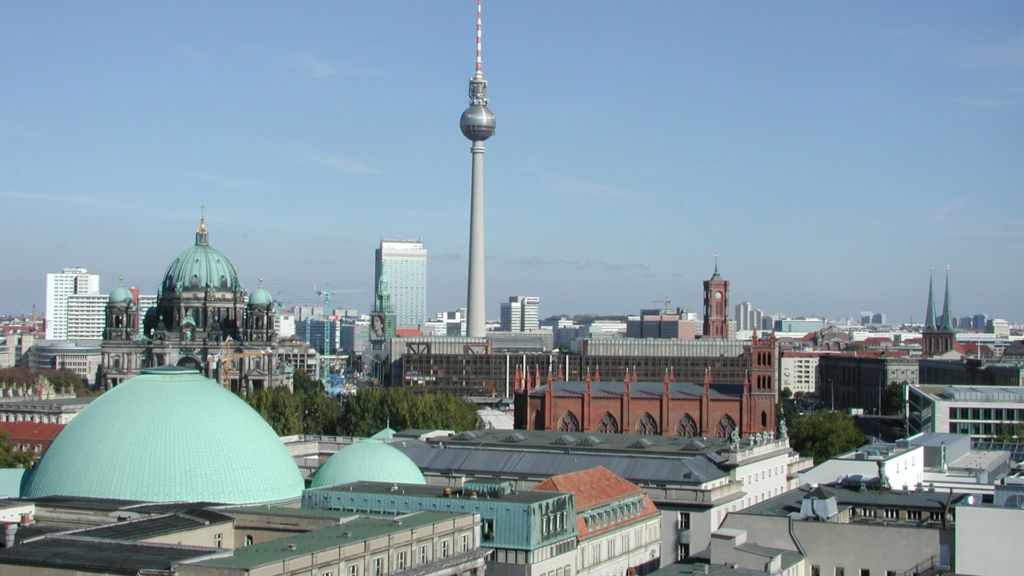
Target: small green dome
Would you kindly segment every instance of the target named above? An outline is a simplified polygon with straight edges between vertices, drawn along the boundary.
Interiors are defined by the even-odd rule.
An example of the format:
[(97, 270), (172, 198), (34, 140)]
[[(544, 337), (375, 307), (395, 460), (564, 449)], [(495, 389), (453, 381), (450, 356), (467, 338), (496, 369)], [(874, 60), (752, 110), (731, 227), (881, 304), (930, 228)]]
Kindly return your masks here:
[(109, 295), (108, 302), (112, 304), (119, 304), (130, 303), (133, 301), (133, 297), (130, 291), (122, 285), (118, 285)]
[(304, 484), (298, 468), (270, 426), (239, 397), (194, 370), (175, 367), (150, 368), (100, 396), (68, 423), (23, 481), (20, 494), (28, 499), (56, 495), (150, 501), (203, 501), (233, 504), (265, 503), (299, 498)]
[(202, 221), (196, 235), (195, 245), (185, 250), (171, 262), (166, 271), (161, 285), (163, 292), (167, 294), (177, 293), (186, 290), (236, 291), (241, 289), (235, 269), (229, 260), (220, 252), (209, 246), (205, 225)]
[(253, 306), (268, 306), (272, 304), (272, 298), (269, 292), (261, 286), (259, 286), (254, 290), (253, 290), (249, 297), (249, 304)]
[(364, 439), (342, 449), (326, 461), (316, 472), (311, 482), (311, 488), (315, 488), (363, 481), (416, 484), (426, 484), (425, 478), (414, 462), (402, 452), (386, 443), (373, 439)]

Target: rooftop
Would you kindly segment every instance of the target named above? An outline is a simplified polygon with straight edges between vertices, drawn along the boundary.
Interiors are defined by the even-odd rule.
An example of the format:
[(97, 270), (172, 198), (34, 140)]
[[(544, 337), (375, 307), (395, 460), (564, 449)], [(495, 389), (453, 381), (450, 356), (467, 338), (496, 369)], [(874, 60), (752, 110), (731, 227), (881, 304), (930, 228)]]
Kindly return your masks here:
[[(360, 481), (336, 486), (320, 488), (312, 488), (308, 491), (365, 493), (374, 494), (395, 494), (408, 497), (433, 498), (446, 498), (468, 500), (500, 500), (504, 502), (531, 504), (547, 501), (562, 495), (548, 491), (537, 491), (533, 490), (515, 491), (502, 494), (490, 494), (486, 492), (480, 493), (474, 498), (468, 489), (452, 488), (433, 485), (384, 483)], [(445, 494), (445, 489), (449, 489), (449, 494)]]
[[(799, 513), (804, 497), (812, 494), (816, 497), (835, 496), (838, 506), (863, 506), (943, 510), (950, 495), (949, 492), (904, 491), (868, 489), (864, 491), (836, 486), (821, 486), (803, 485), (798, 488), (735, 513), (764, 516), (786, 516), (792, 513)], [(954, 501), (958, 496), (953, 494)]]
[(71, 536), (54, 535), (44, 539), (23, 543), (14, 547), (0, 549), (0, 564), (45, 567), (73, 571), (133, 575), (143, 570), (169, 570), (174, 563), (217, 555), (231, 553), (227, 551), (205, 548), (122, 541), (109, 541)]
[(1003, 403), (1024, 403), (1024, 387), (980, 386), (954, 385), (938, 385), (920, 384), (912, 387), (915, 389), (931, 397), (936, 400), (950, 402)]
[(346, 545), (381, 536), (400, 530), (405, 530), (453, 518), (460, 514), (441, 512), (416, 512), (403, 516), (399, 519), (361, 517), (353, 519), (343, 524), (248, 546), (234, 551), (234, 555), (206, 560), (199, 562), (204, 566), (250, 570), (261, 566), (299, 556), (308, 555), (323, 550)]

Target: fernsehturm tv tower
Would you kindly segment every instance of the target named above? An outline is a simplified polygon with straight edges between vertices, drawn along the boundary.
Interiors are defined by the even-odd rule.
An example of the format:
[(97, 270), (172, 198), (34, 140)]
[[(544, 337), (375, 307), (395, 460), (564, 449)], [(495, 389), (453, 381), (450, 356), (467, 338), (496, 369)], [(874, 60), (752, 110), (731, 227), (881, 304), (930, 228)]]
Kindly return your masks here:
[(472, 157), (472, 179), (469, 262), (467, 336), (479, 338), (485, 336), (485, 303), (483, 158), (485, 150), (483, 142), (494, 134), (496, 123), (495, 115), (487, 108), (487, 83), (482, 74), (481, 45), (481, 0), (477, 0), (476, 55), (476, 66), (474, 75), (469, 82), (470, 105), (463, 113), (460, 120), (460, 128), (465, 137), (472, 141), (471, 151)]

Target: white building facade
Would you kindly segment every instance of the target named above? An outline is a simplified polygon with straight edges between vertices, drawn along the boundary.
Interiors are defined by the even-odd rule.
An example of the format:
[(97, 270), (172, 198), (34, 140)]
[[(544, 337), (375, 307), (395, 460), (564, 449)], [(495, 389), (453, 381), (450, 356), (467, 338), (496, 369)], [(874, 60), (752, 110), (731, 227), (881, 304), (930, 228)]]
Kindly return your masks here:
[(102, 340), (105, 323), (105, 315), (108, 298), (106, 294), (96, 293), (92, 294), (74, 294), (67, 297), (66, 338), (70, 340)]
[(100, 290), (100, 280), (98, 275), (88, 273), (86, 268), (80, 267), (65, 268), (60, 272), (46, 274), (46, 340), (68, 340), (68, 297), (75, 294), (98, 294)]
[(374, 286), (376, 290), (382, 273), (387, 279), (397, 327), (414, 327), (422, 325), (426, 318), (427, 251), (420, 240), (404, 240), (389, 239), (382, 240), (376, 251)]
[(540, 298), (532, 296), (510, 296), (508, 302), (502, 303), (500, 311), (501, 325), (501, 330), (515, 332), (531, 332), (539, 330), (539, 306)]

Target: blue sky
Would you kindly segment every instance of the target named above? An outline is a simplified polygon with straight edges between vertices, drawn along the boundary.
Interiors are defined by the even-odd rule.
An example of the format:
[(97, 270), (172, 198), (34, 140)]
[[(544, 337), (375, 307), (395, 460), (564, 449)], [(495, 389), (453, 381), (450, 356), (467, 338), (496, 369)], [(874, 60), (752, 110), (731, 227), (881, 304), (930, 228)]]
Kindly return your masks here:
[[(711, 275), (716, 251), (734, 303), (748, 300), (768, 312), (845, 317), (870, 309), (897, 321), (923, 318), (929, 268), (951, 266), (953, 315), (980, 313), (1024, 322), (1024, 2), (655, 2), (487, 0), (484, 5), (483, 68), (499, 128), (487, 145), (485, 172), (488, 318), (498, 318), (498, 303), (513, 294), (541, 296), (541, 313), (634, 313), (668, 297), (675, 306), (701, 309), (701, 281)], [(311, 302), (314, 285), (363, 290), (340, 302), (366, 310), (371, 301), (374, 249), (382, 237), (421, 238), (429, 251), (428, 312), (465, 305), (470, 181), (469, 143), (457, 129), (474, 63), (475, 2), (13, 2), (0, 0), (0, 242), (0, 313), (43, 311), (45, 272), (80, 265), (102, 275), (102, 290), (111, 291), (119, 277), (151, 294), (173, 256), (192, 244), (201, 206), (206, 205), (211, 244), (229, 256), (247, 288), (263, 284), (284, 302)]]

